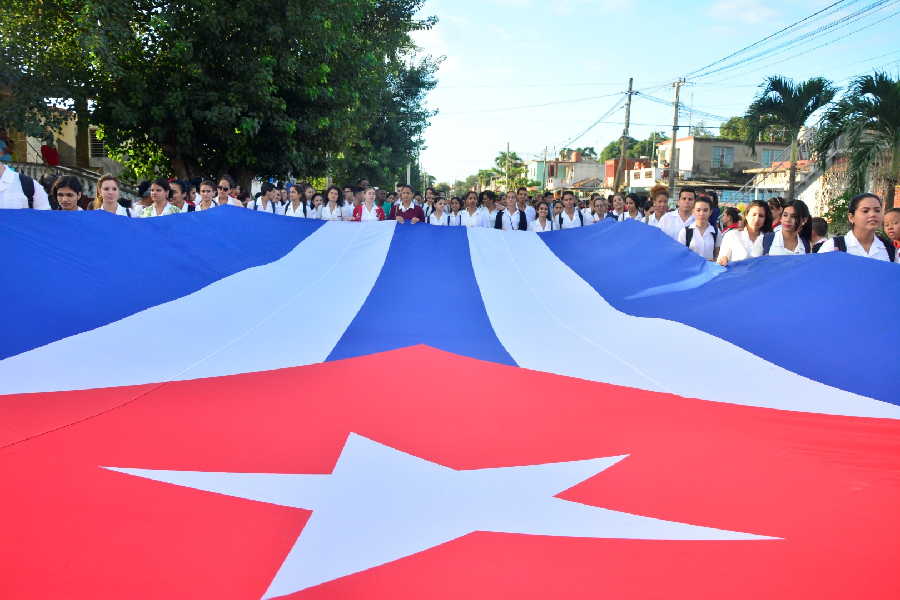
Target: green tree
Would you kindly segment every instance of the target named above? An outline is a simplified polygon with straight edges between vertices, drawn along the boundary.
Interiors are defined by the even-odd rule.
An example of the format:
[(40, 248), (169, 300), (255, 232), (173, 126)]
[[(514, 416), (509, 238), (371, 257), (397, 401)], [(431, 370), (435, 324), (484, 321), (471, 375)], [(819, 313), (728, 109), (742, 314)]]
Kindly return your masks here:
[(579, 152), (583, 158), (588, 159), (597, 159), (597, 153), (595, 147), (581, 147), (576, 149), (576, 152)]
[(828, 80), (818, 77), (797, 84), (790, 79), (778, 76), (772, 76), (767, 79), (765, 87), (750, 105), (745, 116), (748, 123), (748, 130), (745, 142), (755, 154), (755, 147), (761, 132), (773, 125), (785, 127), (791, 141), (789, 183), (787, 200), (793, 200), (795, 194), (798, 152), (798, 138), (800, 131), (812, 114), (829, 103), (834, 97), (837, 90)]
[(842, 150), (838, 147), (839, 137), (849, 159), (849, 191), (854, 194), (865, 191), (873, 168), (877, 169), (876, 176), (885, 182), (887, 190), (885, 204), (888, 208), (894, 205), (895, 188), (900, 180), (900, 80), (894, 80), (884, 73), (877, 72), (872, 75), (860, 76), (853, 80), (844, 96), (827, 110), (820, 121), (816, 141), (816, 152), (824, 169), (831, 149)]
[[(742, 116), (734, 116), (723, 123), (719, 131), (720, 137), (735, 140), (746, 140), (749, 130), (749, 124), (746, 118)], [(789, 141), (784, 134), (785, 130), (782, 126), (773, 125), (761, 132), (758, 141), (763, 142), (769, 142), (788, 143)]]
[(697, 124), (691, 126), (691, 136), (704, 137), (714, 136), (715, 134), (712, 130), (707, 127), (704, 121), (700, 120)]
[[(600, 153), (600, 161), (603, 162), (610, 159), (616, 159), (620, 157), (621, 145), (620, 139), (616, 139), (608, 144)], [(629, 136), (625, 138), (626, 144), (626, 157), (633, 157), (634, 153), (633, 151), (638, 142), (635, 138)]]

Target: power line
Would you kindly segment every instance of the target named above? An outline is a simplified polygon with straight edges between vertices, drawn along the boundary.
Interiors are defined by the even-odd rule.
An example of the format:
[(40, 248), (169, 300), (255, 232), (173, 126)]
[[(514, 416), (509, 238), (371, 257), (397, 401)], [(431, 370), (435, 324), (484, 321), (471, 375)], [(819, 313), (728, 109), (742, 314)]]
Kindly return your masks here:
[[(831, 9), (847, 2), (847, 0), (839, 0), (820, 10), (773, 33), (720, 59), (717, 60), (701, 68), (687, 74), (687, 76), (702, 72), (710, 67), (730, 59), (746, 51), (758, 46), (775, 37)], [(853, 0), (851, 4), (855, 2), (859, 0)]]
[[(804, 33), (773, 47), (769, 48), (743, 59), (722, 66), (715, 69), (707, 69), (696, 73), (692, 78), (697, 79), (708, 77), (713, 74), (737, 68), (754, 62), (776, 53), (782, 53), (794, 49), (795, 46), (799, 46), (813, 42), (836, 29), (846, 27), (878, 11), (898, 2), (898, 0), (877, 0), (852, 13), (821, 26), (811, 32)], [(837, 40), (832, 40), (822, 46), (832, 43)]]
[(611, 108), (604, 113), (601, 117), (580, 133), (570, 138), (558, 146), (562, 148), (568, 147), (580, 139), (595, 127), (600, 124), (617, 110), (621, 108), (625, 101), (625, 94), (623, 94), (621, 98), (615, 102)]
[(471, 111), (439, 113), (444, 116), (451, 115), (463, 115), (481, 113), (503, 112), (516, 110), (536, 108), (565, 104), (582, 102), (623, 95), (625, 92), (619, 92), (608, 94), (581, 98), (569, 100), (554, 101), (538, 104), (499, 108), (487, 109)]

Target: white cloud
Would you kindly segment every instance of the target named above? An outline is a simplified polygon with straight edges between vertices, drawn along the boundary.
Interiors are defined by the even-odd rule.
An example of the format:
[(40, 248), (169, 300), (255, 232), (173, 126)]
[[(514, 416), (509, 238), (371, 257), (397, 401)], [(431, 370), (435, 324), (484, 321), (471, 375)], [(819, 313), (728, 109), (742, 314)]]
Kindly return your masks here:
[(710, 6), (709, 13), (716, 19), (732, 21), (736, 21), (747, 24), (757, 24), (772, 20), (778, 13), (764, 2), (761, 0), (718, 0)]

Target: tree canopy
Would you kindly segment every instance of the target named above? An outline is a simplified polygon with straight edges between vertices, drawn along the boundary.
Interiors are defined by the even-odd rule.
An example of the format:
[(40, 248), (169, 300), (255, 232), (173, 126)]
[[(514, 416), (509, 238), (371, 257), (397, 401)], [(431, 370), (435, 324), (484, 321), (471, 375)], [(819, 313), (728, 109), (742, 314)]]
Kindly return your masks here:
[(31, 1), (11, 0), (0, 14), (0, 83), (10, 92), (0, 103), (0, 118), (27, 131), (53, 124), (51, 98), (89, 98), (91, 120), (102, 127), (106, 143), (142, 157), (160, 150), (176, 176), (210, 175), (228, 171), (244, 179), (251, 177), (324, 176), (332, 172), (366, 177), (385, 185), (416, 159), (430, 114), (423, 106), (424, 94), (435, 85), (436, 60), (418, 57), (409, 33), (434, 26), (435, 19), (415, 19), (423, 0), (125, 0), (45, 0), (37, 11)]

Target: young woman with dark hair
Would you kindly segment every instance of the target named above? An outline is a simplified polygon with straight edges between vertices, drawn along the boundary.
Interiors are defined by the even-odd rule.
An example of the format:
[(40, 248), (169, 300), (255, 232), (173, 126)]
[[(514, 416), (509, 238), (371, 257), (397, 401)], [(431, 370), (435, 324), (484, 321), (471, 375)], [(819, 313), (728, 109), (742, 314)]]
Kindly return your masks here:
[(741, 223), (741, 215), (737, 208), (729, 206), (722, 209), (721, 224), (720, 228), (723, 234), (740, 227)]
[(484, 213), (480, 205), (479, 196), (475, 191), (470, 191), (466, 193), (464, 201), (464, 208), (459, 213), (461, 225), (467, 227), (486, 227)]
[(449, 214), (451, 218), (451, 225), (457, 226), (461, 226), (461, 216), (462, 204), (458, 196), (453, 196), (450, 198), (449, 209)]
[(189, 201), (189, 184), (185, 181), (176, 179), (170, 182), (170, 200), (171, 204), (178, 208), (179, 212), (193, 212), (196, 208), (193, 202)]
[(680, 231), (677, 238), (678, 242), (686, 246), (691, 250), (707, 260), (711, 261), (715, 259), (722, 241), (715, 226), (709, 220), (712, 213), (712, 201), (707, 197), (696, 197), (693, 202), (692, 215), (694, 220)]
[(884, 222), (883, 205), (880, 197), (871, 193), (865, 193), (856, 196), (851, 199), (848, 209), (848, 218), (851, 224), (851, 229), (843, 236), (838, 236), (824, 242), (818, 253), (832, 252), (836, 250), (862, 257), (891, 262), (896, 262), (896, 248), (890, 240), (881, 238), (878, 232)]
[(235, 186), (234, 179), (229, 175), (225, 174), (221, 176), (217, 185), (217, 190), (218, 194), (216, 200), (216, 205), (221, 206), (229, 205), (243, 207), (243, 203), (235, 197), (231, 197), (231, 192)]
[[(528, 231), (541, 232), (553, 231), (553, 221), (550, 215), (550, 209), (549, 204), (545, 201), (540, 201), (537, 206), (537, 215), (535, 219), (529, 223)], [(602, 197), (595, 199), (598, 202), (606, 202)]]
[(326, 203), (321, 207), (320, 216), (321, 220), (334, 221), (338, 221), (343, 220), (343, 210), (341, 200), (341, 193), (340, 189), (332, 185), (327, 188), (325, 194)]
[(216, 190), (216, 184), (210, 180), (203, 180), (198, 184), (200, 200), (196, 204), (196, 210), (202, 211), (207, 210), (216, 206), (214, 198)]
[(625, 201), (621, 194), (613, 194), (612, 203), (613, 208), (607, 214), (605, 218), (623, 222), (625, 213)]
[(641, 201), (638, 195), (631, 193), (625, 197), (624, 206), (624, 212), (621, 220), (638, 220), (643, 221), (644, 216), (642, 211), (640, 209)]
[(795, 200), (786, 204), (781, 213), (781, 229), (766, 233), (755, 240), (751, 255), (755, 257), (766, 255), (787, 255), (808, 254), (810, 250), (811, 220), (808, 208), (804, 202), (799, 200)]
[(753, 246), (757, 238), (766, 233), (771, 232), (771, 213), (768, 204), (761, 200), (753, 200), (745, 209), (743, 217), (743, 228), (729, 230), (723, 234), (717, 262), (723, 266), (749, 258), (752, 252)]
[(768, 204), (772, 215), (773, 231), (779, 231), (781, 227), (781, 215), (785, 206), (785, 202), (783, 198), (779, 197), (774, 197), (768, 200)]
[(432, 208), (429, 214), (426, 218), (426, 222), (429, 224), (439, 226), (448, 226), (452, 225), (452, 220), (450, 215), (445, 211), (446, 203), (443, 197), (437, 196), (431, 199), (432, 204)]
[(71, 176), (62, 176), (55, 180), (51, 191), (51, 195), (56, 201), (61, 211), (79, 211), (84, 210), (79, 206), (83, 193), (82, 185), (80, 181), (77, 177)]
[(284, 213), (285, 216), (294, 217), (306, 217), (306, 206), (304, 202), (301, 185), (292, 185), (288, 194), (289, 200), (285, 206)]
[(171, 191), (169, 183), (165, 178), (159, 178), (151, 182), (149, 188), (151, 203), (141, 212), (140, 217), (145, 218), (171, 215), (180, 212), (178, 208), (169, 202), (171, 195)]

